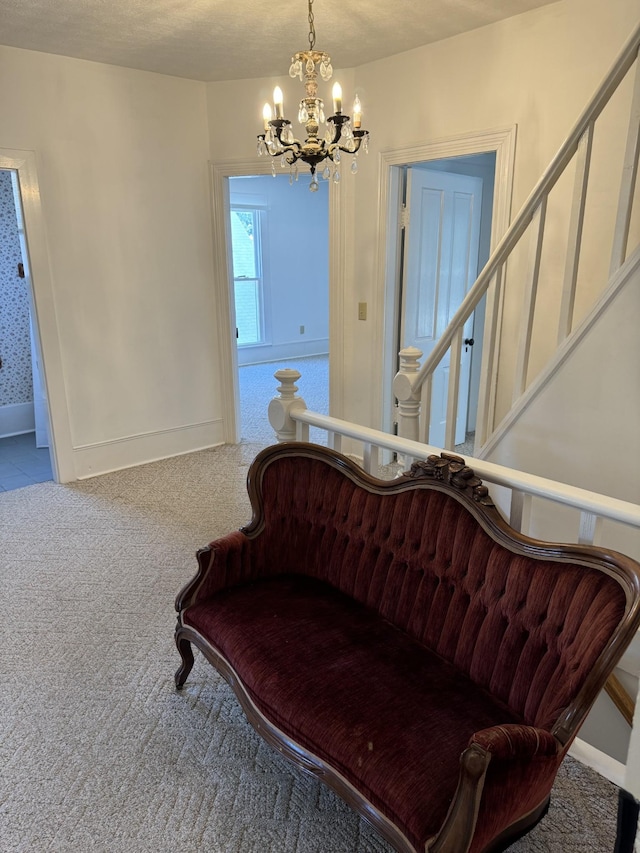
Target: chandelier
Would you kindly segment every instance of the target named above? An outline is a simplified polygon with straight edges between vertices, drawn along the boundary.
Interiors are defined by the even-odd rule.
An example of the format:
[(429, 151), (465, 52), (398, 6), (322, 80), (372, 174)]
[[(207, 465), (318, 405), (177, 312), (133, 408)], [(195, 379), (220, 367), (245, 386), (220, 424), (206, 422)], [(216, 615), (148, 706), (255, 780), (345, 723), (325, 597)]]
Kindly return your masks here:
[[(360, 148), (367, 153), (369, 133), (361, 128), (362, 109), (357, 93), (353, 105), (353, 118), (342, 113), (342, 92), (339, 82), (334, 84), (332, 93), (334, 114), (325, 119), (323, 100), (317, 96), (318, 82), (318, 71), (323, 81), (331, 80), (333, 70), (329, 54), (315, 50), (316, 39), (312, 6), (315, 0), (308, 0), (309, 48), (297, 53), (292, 57), (289, 75), (293, 78), (298, 77), (305, 87), (305, 96), (299, 103), (298, 120), (307, 133), (304, 143), (295, 138), (290, 121), (283, 115), (283, 93), (279, 86), (274, 88), (273, 109), (269, 103), (265, 104), (263, 111), (264, 133), (258, 135), (258, 154), (272, 156), (272, 175), (276, 175), (275, 158), (280, 158), (282, 168), (290, 167), (290, 183), (298, 179), (298, 161), (302, 161), (309, 166), (311, 175), (310, 191), (317, 191), (319, 186), (316, 171), (319, 165), (326, 161), (322, 176), (326, 180), (340, 181), (342, 153), (352, 155), (350, 170), (354, 175), (358, 170), (357, 158)], [(324, 136), (320, 139), (321, 125), (325, 125)]]

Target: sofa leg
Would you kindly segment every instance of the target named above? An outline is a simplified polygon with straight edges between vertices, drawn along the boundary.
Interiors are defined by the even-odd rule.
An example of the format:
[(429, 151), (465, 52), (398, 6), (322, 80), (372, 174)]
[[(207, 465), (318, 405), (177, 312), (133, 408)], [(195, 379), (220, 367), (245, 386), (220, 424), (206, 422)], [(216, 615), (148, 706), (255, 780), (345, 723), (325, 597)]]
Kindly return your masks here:
[(177, 690), (182, 688), (194, 664), (194, 658), (190, 642), (176, 633), (176, 645), (179, 653), (182, 659), (182, 663), (175, 674), (175, 683)]

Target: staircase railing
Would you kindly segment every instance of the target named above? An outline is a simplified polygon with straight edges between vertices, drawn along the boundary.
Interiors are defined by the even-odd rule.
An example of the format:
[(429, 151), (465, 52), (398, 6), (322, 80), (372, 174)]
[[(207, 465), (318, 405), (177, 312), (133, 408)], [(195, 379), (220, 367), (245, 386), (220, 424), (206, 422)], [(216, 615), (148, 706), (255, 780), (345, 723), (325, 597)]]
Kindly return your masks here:
[[(534, 509), (533, 498), (540, 499), (577, 510), (578, 514), (574, 541), (584, 544), (598, 544), (601, 536), (603, 521), (609, 520), (640, 529), (640, 505), (596, 493), (476, 458), (464, 457), (482, 481), (508, 489), (507, 499), (497, 502), (508, 516), (511, 526), (528, 535), (531, 531)], [(365, 470), (374, 476), (380, 476), (383, 450), (389, 451), (400, 459), (397, 470), (408, 470), (413, 461), (426, 459), (433, 454), (440, 454), (443, 449), (307, 410), (305, 400), (296, 394), (301, 375), (298, 370), (282, 369), (273, 374), (279, 381), (278, 394), (269, 404), (268, 416), (278, 441), (309, 441), (309, 427), (318, 429), (325, 433), (328, 446), (343, 452), (343, 437), (360, 444), (361, 453), (355, 454)], [(569, 534), (565, 532), (565, 541), (570, 541)]]
[(463, 326), (487, 293), (482, 373), (483, 379), (476, 420), (476, 449), (484, 444), (494, 427), (495, 385), (491, 380), (495, 373), (501, 292), (505, 283), (506, 263), (531, 225), (532, 235), (513, 395), (514, 403), (526, 389), (534, 317), (549, 194), (575, 157), (576, 164), (558, 332), (558, 346), (571, 334), (595, 123), (629, 71), (636, 64), (635, 83), (611, 255), (610, 276), (619, 269), (627, 256), (629, 235), (640, 148), (640, 35), (638, 26), (545, 172), (531, 193), (457, 310), (449, 325), (422, 366), (418, 363), (422, 353), (412, 347), (400, 352), (400, 369), (394, 380), (393, 389), (398, 402), (398, 433), (411, 440), (428, 442), (433, 374), (449, 350), (451, 350), (444, 447), (454, 448), (459, 394), (460, 363), (464, 338)]

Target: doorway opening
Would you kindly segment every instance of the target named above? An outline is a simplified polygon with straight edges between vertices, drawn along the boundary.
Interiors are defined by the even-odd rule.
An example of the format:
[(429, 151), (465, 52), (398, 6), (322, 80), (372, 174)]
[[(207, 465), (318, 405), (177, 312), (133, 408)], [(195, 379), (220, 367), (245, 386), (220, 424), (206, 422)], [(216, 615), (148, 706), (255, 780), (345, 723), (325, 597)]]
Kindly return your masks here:
[(47, 400), (42, 371), (39, 335), (32, 286), (18, 171), (11, 169), (0, 169), (0, 335), (0, 491), (6, 491), (35, 483), (54, 479), (50, 447), (50, 433)]
[[(395, 166), (391, 180), (399, 183), (397, 197), (401, 206), (402, 227), (399, 232), (397, 249), (400, 259), (396, 289), (397, 326), (394, 344), (396, 352), (407, 346), (419, 348), (423, 363), (443, 333), (490, 255), (496, 158), (495, 151)], [(460, 386), (454, 444), (460, 453), (470, 454), (473, 448), (482, 356), (485, 303), (483, 299), (465, 325), (460, 371)], [(449, 370), (448, 352), (434, 372), (428, 442), (444, 448)], [(400, 365), (397, 359), (393, 367), (395, 373)]]
[[(490, 223), (489, 254), (493, 251), (509, 225), (517, 127), (508, 128), (474, 132), (466, 135), (383, 152), (380, 159), (380, 215), (378, 252), (382, 317), (384, 316), (383, 345), (380, 349), (379, 368), (382, 377), (380, 402), (381, 426), (384, 431), (395, 433), (396, 413), (392, 382), (398, 367), (398, 353), (401, 346), (401, 277), (404, 271), (404, 238), (401, 212), (404, 199), (404, 173), (420, 164), (433, 172), (440, 171), (472, 170), (475, 165), (489, 169), (483, 176), (483, 196), (484, 206), (481, 229), (484, 233)], [(487, 336), (500, 340), (501, 331), (502, 291), (492, 282), (486, 295), (487, 323), (483, 335), (479, 325), (473, 335), (475, 349), (469, 380), (469, 410), (484, 418), (491, 418), (495, 405), (496, 361), (481, 357), (481, 344)], [(476, 312), (476, 323), (480, 323), (483, 313), (482, 304)], [(479, 254), (479, 267), (483, 259), (481, 246)], [(479, 403), (473, 399), (479, 388)], [(426, 430), (421, 429), (422, 441)], [(490, 193), (491, 189), (493, 193), (492, 207)]]
[(291, 368), (300, 371), (299, 393), (314, 411), (329, 413), (329, 235), (328, 184), (322, 181), (318, 192), (311, 194), (303, 182), (290, 184), (288, 175), (239, 175), (228, 177), (229, 193), (228, 221), (231, 304), (235, 328), (235, 355), (238, 367), (238, 388), (241, 437), (243, 441), (270, 444), (276, 440), (267, 418), (268, 403), (276, 394), (277, 381), (272, 375), (280, 368)]

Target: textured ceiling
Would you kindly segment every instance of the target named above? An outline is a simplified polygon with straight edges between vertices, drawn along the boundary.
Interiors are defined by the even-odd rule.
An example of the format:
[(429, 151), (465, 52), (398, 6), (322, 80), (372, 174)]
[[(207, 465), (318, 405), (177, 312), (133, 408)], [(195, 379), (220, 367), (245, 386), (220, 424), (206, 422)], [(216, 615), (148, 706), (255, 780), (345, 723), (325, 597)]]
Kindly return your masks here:
[[(287, 74), (291, 54), (308, 46), (307, 0), (277, 3), (272, 0), (77, 0), (0, 0), (0, 44), (69, 56), (205, 81), (215, 81)], [(330, 53), (335, 68), (356, 66), (473, 29), (548, 4), (552, 0), (318, 0), (313, 5), (318, 48)]]

